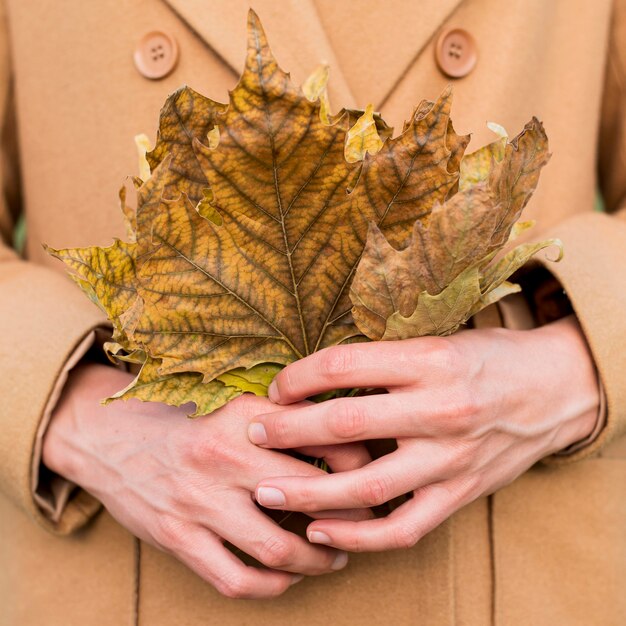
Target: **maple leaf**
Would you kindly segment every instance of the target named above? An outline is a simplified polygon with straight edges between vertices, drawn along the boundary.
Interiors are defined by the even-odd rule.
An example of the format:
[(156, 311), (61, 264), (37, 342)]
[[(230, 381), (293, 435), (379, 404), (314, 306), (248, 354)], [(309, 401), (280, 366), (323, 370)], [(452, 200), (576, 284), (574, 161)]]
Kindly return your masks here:
[[(363, 248), (369, 221), (375, 221), (394, 242), (406, 239), (406, 225), (429, 212), (458, 181), (458, 171), (447, 171), (450, 152), (446, 143), (451, 95), (447, 90), (423, 117), (416, 117), (402, 135), (381, 145), (372, 142), (373, 112), (367, 110), (350, 136), (350, 115), (344, 114), (327, 123), (322, 118), (320, 101), (309, 101), (276, 64), (255, 15), (251, 12), (247, 63), (241, 80), (231, 93), (229, 106), (213, 116), (221, 137), (213, 149), (196, 138), (187, 157), (195, 172), (198, 164), (210, 187), (213, 206), (221, 218), (218, 226), (205, 219), (185, 194), (167, 198), (171, 165), (164, 160), (153, 172), (149, 183), (155, 186), (154, 197), (161, 198), (157, 211), (149, 211), (151, 220), (138, 220), (137, 240), (150, 240), (158, 252), (144, 257), (138, 265), (136, 312), (127, 330), (132, 341), (154, 357), (162, 358), (161, 373), (196, 371), (204, 374), (206, 382), (235, 367), (250, 367), (263, 362), (288, 363), (318, 349), (361, 334), (348, 318), (351, 307), (347, 288)], [(359, 151), (371, 155), (363, 161), (349, 163), (344, 153), (351, 140), (366, 148)], [(358, 125), (366, 127), (367, 141)], [(176, 172), (183, 171), (182, 159)]]
[(137, 208), (129, 207), (126, 186), (119, 193), (130, 241), (103, 248), (47, 250), (66, 263), (78, 285), (102, 308), (112, 322), (115, 335), (105, 348), (110, 358), (141, 366), (136, 380), (113, 398), (155, 400), (177, 405), (195, 402), (196, 414), (209, 413), (243, 392), (266, 394), (269, 383), (280, 367), (327, 346), (351, 341), (408, 336), (432, 317), (430, 333), (451, 332), (454, 325), (440, 319), (456, 320), (513, 288), (503, 276), (535, 252), (528, 247), (489, 265), (495, 253), (507, 240), (547, 155), (547, 144), (536, 126), (510, 144), (491, 145), (463, 160), (469, 137), (456, 134), (450, 120), (451, 91), (447, 88), (436, 101), (421, 101), (397, 137), (370, 105), (363, 111), (344, 109), (331, 114), (326, 88), (328, 68), (322, 66), (298, 89), (275, 61), (255, 12), (249, 11), (248, 48), (244, 71), (226, 104), (218, 103), (185, 86), (170, 96), (161, 111), (158, 136), (153, 150), (145, 136), (136, 137), (141, 175), (131, 179)]

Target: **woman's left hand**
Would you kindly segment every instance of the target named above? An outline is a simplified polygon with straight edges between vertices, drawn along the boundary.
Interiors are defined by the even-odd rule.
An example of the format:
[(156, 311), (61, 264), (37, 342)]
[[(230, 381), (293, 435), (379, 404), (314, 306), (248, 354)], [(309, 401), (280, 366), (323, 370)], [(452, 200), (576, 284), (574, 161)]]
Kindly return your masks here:
[(377, 551), (411, 546), (465, 504), (505, 486), (540, 459), (586, 437), (592, 431), (597, 415), (599, 394), (594, 364), (577, 321), (573, 316), (528, 332), (499, 329), (468, 330), (449, 337), (355, 344), (328, 348), (290, 365), (279, 373), (270, 390), (270, 399), (279, 404), (289, 404), (328, 390), (358, 388), (385, 388), (390, 392), (367, 396), (335, 399), (309, 406), (262, 415), (249, 426), (249, 438), (262, 447), (285, 449), (386, 438), (397, 439), (398, 449), (358, 469), (319, 477), (277, 477), (260, 482), (255, 497), (262, 506), (305, 512), (375, 506), (412, 491), (412, 497), (386, 517), (362, 521), (330, 519), (316, 520), (308, 527), (308, 540), (351, 551)]

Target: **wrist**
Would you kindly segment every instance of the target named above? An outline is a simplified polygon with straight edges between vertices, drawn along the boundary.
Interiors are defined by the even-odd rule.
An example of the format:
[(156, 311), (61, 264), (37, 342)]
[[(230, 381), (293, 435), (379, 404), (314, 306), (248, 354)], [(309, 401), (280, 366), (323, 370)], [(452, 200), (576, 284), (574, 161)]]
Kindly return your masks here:
[(575, 316), (571, 315), (560, 320), (548, 324), (534, 331), (541, 336), (544, 348), (554, 352), (557, 356), (559, 368), (557, 383), (560, 388), (556, 395), (559, 401), (557, 413), (560, 417), (554, 436), (552, 452), (558, 452), (588, 437), (594, 431), (598, 418), (600, 403), (600, 393), (598, 375), (594, 360), (582, 330)]
[(102, 408), (99, 401), (126, 385), (132, 377), (128, 374), (100, 364), (82, 363), (72, 370), (58, 402), (52, 413), (50, 421), (42, 442), (42, 461), (45, 466), (57, 474), (77, 484), (84, 486), (85, 457), (89, 456), (90, 442), (98, 425), (99, 420), (91, 417), (101, 418), (105, 415), (96, 415)]

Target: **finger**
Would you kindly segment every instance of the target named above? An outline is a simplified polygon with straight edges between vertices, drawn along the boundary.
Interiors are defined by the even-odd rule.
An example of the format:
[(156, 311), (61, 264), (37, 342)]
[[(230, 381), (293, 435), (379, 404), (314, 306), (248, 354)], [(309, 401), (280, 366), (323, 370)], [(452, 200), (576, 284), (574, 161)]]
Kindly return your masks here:
[(333, 472), (339, 472), (357, 469), (366, 465), (372, 461), (371, 456), (365, 445), (356, 443), (350, 443), (349, 444), (322, 446), (308, 446), (296, 449), (296, 451), (308, 456), (323, 460)]
[(413, 498), (395, 510), (388, 517), (359, 522), (340, 520), (322, 520), (313, 522), (307, 529), (307, 536), (312, 543), (329, 545), (352, 552), (371, 552), (412, 547), (424, 536), (438, 526), (457, 510), (474, 499), (474, 495), (466, 488), (457, 488), (448, 482), (428, 485), (415, 494)]
[(240, 513), (228, 518), (228, 523), (221, 526), (210, 520), (212, 530), (226, 540), (271, 569), (277, 569), (299, 574), (318, 575), (342, 569), (348, 562), (346, 553), (322, 546), (315, 546), (303, 538), (282, 528), (263, 513), (242, 493), (239, 498), (233, 499), (232, 508)]
[[(311, 464), (292, 457), (284, 453), (271, 450), (260, 449), (250, 446), (250, 457), (249, 461), (254, 468), (254, 471), (242, 472), (240, 476), (240, 486), (247, 490), (252, 497), (261, 476), (284, 476), (315, 477), (326, 476), (327, 472)], [(368, 512), (351, 511), (347, 508), (339, 517), (355, 520), (367, 519), (371, 516)], [(270, 508), (279, 510), (283, 508), (279, 501)]]
[(248, 436), (252, 443), (263, 447), (285, 449), (305, 446), (328, 445), (375, 439), (423, 436), (435, 436), (442, 433), (445, 427), (445, 420), (436, 419), (438, 408), (432, 398), (432, 392), (422, 391), (421, 395), (413, 391), (409, 393), (380, 394), (363, 397), (340, 398), (306, 406), (259, 415), (249, 424)]
[(450, 471), (447, 467), (441, 453), (430, 446), (425, 446), (423, 453), (418, 456), (410, 449), (400, 449), (379, 459), (360, 469), (329, 475), (308, 477), (288, 476), (264, 479), (258, 485), (255, 492), (256, 501), (263, 506), (304, 512), (340, 509), (367, 508), (383, 504), (396, 497), (428, 484), (447, 478)]
[(231, 598), (268, 598), (280, 595), (302, 578), (286, 572), (269, 570), (247, 566), (223, 546), (219, 538), (205, 528), (194, 527), (186, 531), (183, 544), (175, 553), (176, 557), (202, 578), (211, 584), (222, 594)]
[(399, 342), (381, 342), (361, 343), (327, 348), (292, 363), (278, 373), (268, 390), (270, 400), (278, 404), (289, 404), (328, 391), (361, 387), (400, 387), (415, 382), (419, 360), (417, 354), (429, 350), (433, 340), (427, 337)]

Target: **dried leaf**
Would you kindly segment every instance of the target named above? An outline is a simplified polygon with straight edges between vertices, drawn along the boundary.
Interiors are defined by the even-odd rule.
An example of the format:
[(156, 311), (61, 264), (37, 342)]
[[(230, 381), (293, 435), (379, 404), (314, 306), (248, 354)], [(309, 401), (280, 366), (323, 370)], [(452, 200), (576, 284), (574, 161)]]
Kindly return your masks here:
[(492, 247), (495, 249), (505, 244), (509, 236), (514, 223), (518, 221), (522, 211), (528, 202), (537, 185), (540, 173), (549, 160), (548, 141), (543, 125), (536, 118), (532, 118), (519, 135), (506, 145), (504, 157), (501, 162), (495, 163), (489, 178), (489, 186), (499, 207), (499, 220), (492, 238)]
[(189, 417), (195, 417), (207, 414), (221, 407), (242, 393), (239, 388), (224, 385), (221, 381), (202, 382), (202, 375), (194, 373), (182, 373), (174, 375), (163, 375), (159, 372), (160, 360), (149, 358), (143, 365), (140, 372), (134, 381), (128, 386), (104, 401), (104, 405), (116, 399), (126, 400), (134, 398), (146, 401), (159, 401), (174, 406), (181, 406), (192, 401), (196, 406), (196, 410)]
[(64, 262), (71, 271), (71, 277), (102, 310), (113, 323), (116, 341), (123, 341), (125, 334), (119, 317), (132, 305), (136, 298), (135, 281), (136, 277), (135, 252), (137, 243), (127, 243), (117, 240), (111, 246), (103, 248), (97, 247), (66, 249), (57, 250), (44, 245), (48, 253)]
[(502, 126), (492, 123), (488, 123), (488, 127), (499, 136), (499, 139), (485, 146), (474, 152), (464, 156), (461, 163), (459, 189), (463, 190), (467, 189), (473, 185), (488, 181), (494, 162), (500, 162), (504, 159), (508, 138), (508, 134)]
[(329, 77), (329, 69), (328, 65), (321, 65), (306, 79), (302, 86), (302, 90), (305, 97), (312, 102), (320, 101), (320, 119), (326, 124), (331, 124), (332, 122), (330, 110), (330, 106), (327, 89), (327, 85)]
[(481, 277), (481, 292), (486, 293), (500, 286), (508, 276), (512, 274), (520, 268), (538, 252), (548, 247), (553, 246), (557, 247), (559, 251), (558, 256), (552, 261), (556, 262), (560, 261), (563, 255), (562, 244), (559, 239), (550, 239), (538, 242), (522, 244), (518, 246), (509, 252), (501, 259), (496, 262), (492, 263), (485, 268)]
[(372, 105), (368, 105), (364, 113), (358, 119), (348, 132), (346, 142), (345, 153), (345, 157), (348, 162), (352, 163), (363, 160), (367, 154), (374, 155), (381, 149), (383, 142), (378, 133)]
[(135, 142), (138, 153), (139, 169), (139, 178), (143, 181), (147, 180), (150, 176), (150, 166), (145, 155), (151, 150), (151, 144), (149, 138), (144, 134), (135, 135)]
[(103, 350), (111, 362), (116, 364), (122, 362), (137, 364), (142, 364), (146, 361), (147, 355), (142, 350), (136, 350), (128, 353), (122, 344), (112, 341), (104, 342)]
[(180, 192), (185, 193), (191, 202), (195, 204), (203, 199), (203, 191), (209, 186), (206, 178), (196, 158), (193, 143), (196, 140), (209, 144), (215, 144), (217, 139), (215, 132), (209, 138), (209, 133), (214, 131), (216, 117), (224, 110), (225, 106), (201, 95), (189, 87), (182, 87), (168, 98), (161, 112), (156, 144), (153, 150), (147, 153), (146, 157), (152, 172), (168, 155), (172, 160), (163, 187), (166, 197), (176, 197)]
[(268, 387), (275, 376), (282, 368), (282, 366), (270, 363), (265, 363), (253, 367), (249, 369), (241, 368), (234, 369), (219, 376), (218, 380), (228, 386), (234, 387), (244, 392), (250, 392), (262, 396), (267, 396)]
[(444, 336), (453, 333), (467, 320), (469, 311), (480, 297), (480, 281), (479, 270), (476, 266), (466, 270), (458, 276), (442, 291), (436, 295), (431, 295), (425, 291), (419, 294), (417, 306), (410, 316), (406, 317), (396, 311), (388, 318), (383, 340), (394, 340), (429, 335)]
[(520, 285), (505, 280), (500, 284), (492, 289), (481, 295), (478, 301), (474, 303), (466, 317), (466, 320), (488, 306), (497, 302), (508, 295), (521, 292), (521, 288)]
[[(136, 209), (127, 204), (127, 188), (125, 183), (120, 189), (118, 195), (120, 208), (122, 212), (126, 229), (127, 236), (131, 242), (135, 242), (136, 238)], [(143, 180), (138, 177), (128, 177), (133, 181), (135, 191), (143, 184)]]
[[(496, 253), (504, 244), (532, 226), (532, 221), (514, 224), (535, 188), (540, 170), (549, 157), (545, 133), (540, 123), (534, 118), (513, 142), (503, 145), (499, 141), (463, 158), (460, 165), (462, 180), (461, 189), (443, 204), (434, 208), (427, 221), (419, 219), (414, 225), (412, 238), (404, 249), (395, 249), (375, 225), (371, 226), (364, 252), (351, 287), (354, 322), (370, 338), (376, 340), (453, 332), (477, 311), (520, 288), (504, 281), (542, 248), (559, 243), (554, 240), (522, 245), (509, 252), (501, 261), (491, 262)], [(421, 103), (414, 117), (427, 115), (428, 103)]]
[(391, 246), (377, 227), (372, 224), (363, 256), (351, 287), (354, 320), (367, 336), (373, 339), (381, 339), (385, 333), (387, 321), (395, 312), (405, 316), (411, 315), (417, 305), (419, 296), (424, 292), (433, 296), (439, 294), (467, 268), (475, 265), (491, 251), (491, 240), (498, 218), (492, 196), (483, 185), (455, 194), (450, 200), (434, 209), (426, 226), (419, 220), (414, 225), (412, 239), (406, 248), (398, 250)]

